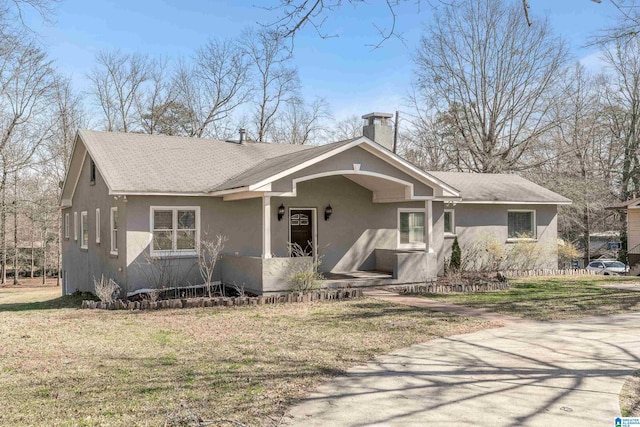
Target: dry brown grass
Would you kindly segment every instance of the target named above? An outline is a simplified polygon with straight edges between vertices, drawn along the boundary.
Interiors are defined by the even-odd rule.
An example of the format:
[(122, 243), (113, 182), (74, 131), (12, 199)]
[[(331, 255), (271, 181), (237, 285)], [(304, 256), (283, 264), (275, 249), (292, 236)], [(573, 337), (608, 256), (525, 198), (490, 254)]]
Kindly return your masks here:
[(275, 425), (291, 400), (301, 397), (320, 381), (382, 353), (438, 337), (473, 331), (492, 326), (489, 322), (462, 318), (365, 299), (354, 301), (220, 309), (198, 309), (145, 312), (79, 310), (70, 308), (42, 309), (48, 303), (33, 303), (39, 299), (59, 296), (50, 289), (31, 289), (19, 296), (2, 288), (0, 292), (0, 403), (0, 425), (196, 425), (198, 419), (231, 419), (251, 425)]
[(640, 417), (640, 370), (638, 370), (625, 382), (620, 395), (620, 406), (622, 415), (626, 417)]

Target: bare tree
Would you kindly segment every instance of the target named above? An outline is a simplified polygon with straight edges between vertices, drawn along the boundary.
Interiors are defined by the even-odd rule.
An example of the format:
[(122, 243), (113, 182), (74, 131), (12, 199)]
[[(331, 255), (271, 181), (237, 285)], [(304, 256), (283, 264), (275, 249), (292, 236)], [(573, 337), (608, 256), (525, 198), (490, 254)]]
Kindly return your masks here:
[[(219, 234), (214, 237), (209, 237), (206, 232), (200, 242), (200, 248), (198, 254), (198, 264), (199, 270), (209, 297), (212, 297), (212, 288), (214, 287), (213, 278), (215, 267), (222, 254), (225, 242), (229, 239)], [(220, 294), (224, 297), (224, 289), (221, 283), (219, 289)]]
[(297, 69), (291, 65), (291, 57), (280, 39), (275, 33), (264, 30), (254, 31), (249, 29), (244, 32), (242, 40), (243, 48), (251, 63), (252, 69), (255, 75), (255, 82), (256, 86), (254, 103), (255, 107), (254, 125), (255, 139), (259, 142), (264, 142), (267, 135), (281, 107), (295, 97), (299, 88), (299, 79)]
[(357, 115), (351, 115), (337, 122), (332, 126), (331, 135), (331, 140), (336, 141), (345, 140), (359, 137), (363, 135), (363, 120)]
[(250, 95), (249, 68), (249, 63), (242, 50), (235, 42), (228, 40), (214, 40), (210, 41), (196, 52), (192, 66), (183, 63), (179, 65), (175, 78), (175, 85), (177, 92), (176, 105), (180, 106), (178, 113), (188, 115), (188, 124), (184, 132), (193, 137), (213, 137), (222, 138), (223, 136), (218, 126), (225, 122), (236, 109), (248, 101)]
[(96, 58), (96, 64), (89, 73), (88, 77), (92, 85), (91, 92), (94, 102), (101, 112), (105, 130), (127, 132), (136, 131), (140, 125), (140, 120), (136, 108), (141, 102), (143, 84), (149, 80), (153, 64), (148, 56), (135, 53), (133, 54), (124, 53), (119, 50), (99, 52)]
[(605, 109), (600, 101), (599, 87), (595, 78), (589, 74), (581, 64), (577, 63), (569, 72), (561, 103), (556, 107), (557, 125), (552, 132), (553, 140), (557, 142), (555, 160), (547, 163), (545, 167), (538, 170), (539, 182), (546, 184), (572, 199), (572, 205), (563, 208), (559, 228), (564, 237), (572, 241), (581, 239), (584, 250), (585, 266), (591, 258), (589, 238), (592, 232), (611, 230), (610, 224), (606, 225), (606, 217), (611, 215), (603, 209), (607, 204), (613, 202), (610, 174), (602, 168), (602, 162), (598, 161), (602, 142), (607, 143), (609, 131), (605, 121)]
[(165, 59), (156, 60), (150, 61), (147, 85), (141, 91), (141, 95), (135, 98), (137, 114), (139, 118), (142, 131), (149, 134), (157, 134), (157, 133), (174, 135), (179, 134), (179, 130), (170, 125), (173, 115), (177, 107), (176, 99), (177, 95), (175, 86), (168, 75), (168, 61)]
[[(616, 23), (598, 32), (590, 38), (591, 44), (606, 44), (619, 39), (628, 38), (637, 38), (640, 33), (640, 3), (636, 0), (609, 0), (608, 2), (617, 10)], [(591, 0), (600, 4), (602, 0)]]
[(32, 44), (16, 44), (11, 51), (0, 56), (0, 114), (0, 239), (2, 243), (2, 284), (6, 283), (7, 242), (5, 232), (7, 213), (7, 185), (11, 176), (29, 166), (38, 148), (50, 137), (53, 123), (47, 112), (53, 89), (54, 75), (51, 64), (44, 53)]
[(617, 39), (613, 44), (607, 46), (604, 51), (603, 58), (609, 69), (606, 79), (606, 90), (604, 96), (607, 109), (610, 129), (617, 142), (624, 150), (620, 173), (620, 199), (625, 200), (638, 196), (640, 191), (640, 162), (639, 158), (640, 138), (640, 40), (633, 38)]
[(326, 129), (326, 120), (330, 118), (328, 105), (324, 99), (316, 99), (311, 104), (307, 104), (300, 98), (296, 97), (286, 104), (284, 111), (279, 116), (272, 127), (271, 131), (269, 135), (272, 142), (293, 144), (300, 145), (310, 144), (319, 142)]
[[(65, 178), (66, 169), (71, 157), (75, 135), (79, 129), (86, 126), (86, 118), (82, 103), (82, 98), (74, 91), (70, 79), (59, 76), (54, 82), (53, 97), (50, 108), (54, 124), (51, 135), (43, 144), (41, 156), (42, 160), (40, 170), (47, 181), (45, 186), (51, 190), (59, 202), (62, 195), (62, 184)], [(60, 280), (62, 244), (62, 218), (57, 212), (56, 268), (58, 272), (56, 285), (60, 286)]]
[(418, 95), (414, 103), (447, 115), (453, 130), (460, 136), (455, 141), (455, 149), (464, 169), (481, 172), (496, 172), (531, 167), (520, 163), (521, 158), (554, 124), (551, 112), (559, 97), (558, 85), (562, 78), (563, 68), (567, 59), (567, 51), (563, 41), (553, 35), (545, 20), (530, 29), (522, 19), (520, 9), (504, 0), (482, 0), (473, 2), (457, 1), (438, 10), (422, 38), (415, 59)]
[(25, 14), (29, 11), (33, 11), (38, 15), (46, 22), (51, 22), (59, 0), (0, 0), (0, 41), (5, 42), (7, 38), (13, 38), (19, 35), (22, 39), (32, 31), (24, 19)]
[(263, 8), (276, 14), (276, 17), (265, 23), (266, 27), (282, 40), (289, 39), (292, 48), (296, 35), (307, 27), (311, 27), (321, 38), (328, 38), (337, 37), (337, 31), (325, 31), (326, 23), (329, 18), (337, 14), (344, 6), (359, 7), (367, 7), (371, 9), (381, 7), (387, 12), (386, 16), (382, 13), (383, 17), (373, 21), (372, 26), (376, 34), (375, 43), (368, 45), (373, 48), (379, 48), (388, 40), (394, 37), (402, 39), (402, 33), (397, 30), (397, 10), (403, 4), (408, 4), (420, 12), (421, 0), (386, 0), (378, 5), (361, 0), (273, 0), (268, 2)]

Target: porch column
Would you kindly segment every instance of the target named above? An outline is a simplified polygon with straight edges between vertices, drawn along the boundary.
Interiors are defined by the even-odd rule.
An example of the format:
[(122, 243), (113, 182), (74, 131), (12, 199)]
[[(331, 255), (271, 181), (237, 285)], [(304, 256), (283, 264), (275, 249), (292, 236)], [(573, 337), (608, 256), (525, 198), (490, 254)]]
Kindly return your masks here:
[(433, 206), (431, 200), (427, 200), (425, 203), (425, 225), (424, 229), (425, 237), (424, 235), (425, 247), (425, 252), (430, 253), (434, 253), (433, 246)]
[(262, 195), (262, 220), (263, 224), (262, 229), (263, 233), (262, 238), (262, 258), (271, 258), (271, 211), (270, 196)]

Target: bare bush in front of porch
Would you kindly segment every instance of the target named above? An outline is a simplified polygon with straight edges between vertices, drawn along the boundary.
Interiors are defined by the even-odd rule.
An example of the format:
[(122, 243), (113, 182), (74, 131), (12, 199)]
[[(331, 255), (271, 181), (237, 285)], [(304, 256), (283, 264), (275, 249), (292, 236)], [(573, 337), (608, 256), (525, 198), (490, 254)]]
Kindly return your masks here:
[[(319, 288), (320, 283), (325, 277), (318, 271), (321, 264), (320, 258), (313, 260), (312, 264), (292, 262), (288, 264), (285, 275), (288, 281), (289, 289), (293, 292), (307, 292)], [(310, 257), (313, 255), (306, 251), (297, 243), (289, 243), (289, 251), (292, 258), (305, 257)]]
[(200, 273), (204, 281), (204, 284), (210, 298), (212, 295), (212, 290), (216, 293), (216, 287), (218, 293), (222, 296), (224, 296), (224, 288), (220, 282), (214, 283), (213, 280), (214, 271), (217, 261), (220, 259), (225, 242), (228, 240), (227, 237), (219, 234), (214, 237), (210, 237), (206, 232), (200, 243), (200, 249), (198, 255), (198, 265)]
[(120, 286), (112, 279), (107, 279), (103, 274), (100, 279), (101, 280), (96, 280), (94, 276), (93, 280), (95, 289), (95, 295), (103, 302), (108, 303), (112, 303), (119, 296), (120, 290)]

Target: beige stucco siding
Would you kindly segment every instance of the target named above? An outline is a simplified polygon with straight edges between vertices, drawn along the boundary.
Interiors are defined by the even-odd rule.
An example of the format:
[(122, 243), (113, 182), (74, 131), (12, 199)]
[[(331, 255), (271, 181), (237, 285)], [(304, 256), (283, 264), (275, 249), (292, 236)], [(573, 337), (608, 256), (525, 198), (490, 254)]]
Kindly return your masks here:
[[(90, 184), (90, 158), (88, 154), (82, 163), (78, 158), (77, 163), (82, 165), (78, 182), (72, 201), (72, 207), (62, 209), (62, 217), (64, 222), (64, 215), (69, 212), (69, 239), (63, 237), (62, 247), (63, 253), (63, 292), (68, 294), (77, 290), (94, 292), (93, 278), (99, 279), (102, 274), (107, 278), (111, 278), (120, 283), (126, 283), (126, 266), (124, 261), (126, 254), (124, 221), (121, 220), (118, 246), (119, 250), (118, 256), (110, 255), (110, 209), (113, 205), (118, 207), (121, 219), (126, 215), (125, 205), (121, 199), (115, 199), (108, 195), (108, 187), (97, 170), (95, 185)], [(87, 211), (88, 227), (88, 249), (81, 249), (81, 240), (80, 217), (82, 211)], [(100, 244), (96, 243), (96, 208), (100, 208)], [(74, 212), (77, 212), (78, 241), (74, 240)], [(79, 156), (84, 156), (84, 148), (79, 144), (75, 154)]]
[(640, 209), (632, 209), (627, 209), (628, 233), (628, 244), (627, 246), (629, 250), (633, 249), (640, 244)]
[[(507, 235), (508, 231), (507, 218), (509, 210), (535, 210), (537, 239), (536, 244), (544, 254), (544, 258), (540, 258), (539, 268), (557, 268), (557, 205), (519, 205), (497, 204), (467, 204), (461, 203), (452, 208), (446, 207), (454, 210), (455, 218), (455, 231), (463, 251), (475, 243), (491, 237), (504, 244), (507, 249), (513, 247), (514, 242), (508, 242)], [(449, 259), (454, 236), (447, 236), (444, 240), (445, 249), (441, 255)]]

